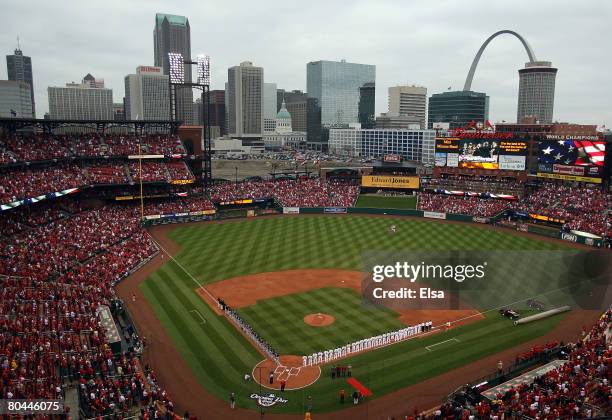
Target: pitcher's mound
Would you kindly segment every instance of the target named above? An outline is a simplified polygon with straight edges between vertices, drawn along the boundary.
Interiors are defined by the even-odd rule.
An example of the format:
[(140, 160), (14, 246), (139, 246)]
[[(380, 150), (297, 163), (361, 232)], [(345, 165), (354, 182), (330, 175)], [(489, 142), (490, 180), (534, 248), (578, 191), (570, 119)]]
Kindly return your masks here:
[[(277, 365), (274, 361), (267, 359), (260, 362), (253, 368), (252, 377), (256, 383), (260, 383), (265, 388), (276, 390), (280, 390), (282, 381), (286, 382), (285, 390), (294, 390), (304, 388), (312, 384), (318, 380), (321, 374), (321, 370), (319, 366), (303, 366), (303, 356), (284, 355), (279, 358), (280, 364)], [(271, 385), (269, 378), (271, 373), (274, 376)]]
[(304, 317), (304, 322), (308, 325), (315, 327), (322, 327), (330, 325), (335, 322), (335, 317), (331, 315), (322, 313), (318, 313), (314, 314), (309, 314)]

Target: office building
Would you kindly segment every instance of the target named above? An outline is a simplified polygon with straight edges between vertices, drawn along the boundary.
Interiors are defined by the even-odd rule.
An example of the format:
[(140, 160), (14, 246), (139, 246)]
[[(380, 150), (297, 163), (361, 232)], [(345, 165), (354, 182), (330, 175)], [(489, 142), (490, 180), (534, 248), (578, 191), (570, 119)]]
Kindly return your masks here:
[(466, 127), (471, 121), (484, 123), (489, 117), (489, 98), (486, 94), (472, 91), (449, 91), (443, 93), (433, 94), (429, 99), (428, 122), (428, 128), (432, 128), (434, 123), (448, 123), (451, 129)]
[(125, 97), (123, 103), (113, 103), (113, 119), (116, 121), (123, 121), (126, 119), (125, 116)]
[(329, 133), (329, 149), (330, 153), (347, 156), (367, 158), (379, 158), (389, 154), (401, 155), (404, 160), (414, 161), (424, 164), (434, 164), (436, 130), (409, 130), (387, 129), (342, 129), (332, 128)]
[(14, 50), (14, 55), (6, 55), (8, 81), (19, 81), (27, 83), (30, 87), (30, 99), (33, 118), (35, 118), (35, 107), (34, 90), (33, 79), (32, 62), (31, 57), (22, 55), (23, 53), (18, 46), (18, 48)]
[(235, 138), (261, 138), (263, 131), (263, 112), (264, 108), (263, 81), (264, 76), (263, 68), (254, 66), (251, 62), (246, 61), (237, 66), (228, 69), (228, 81), (226, 91), (226, 111), (228, 123), (228, 135)]
[(277, 89), (277, 111), (279, 111), (283, 101), (285, 102), (287, 111), (291, 114), (292, 120), (292, 125), (294, 130), (300, 132), (306, 132), (307, 128), (307, 95), (300, 90), (285, 91), (284, 89)]
[(364, 129), (374, 128), (375, 124), (375, 83), (366, 83), (359, 88), (360, 96), (359, 94), (358, 117), (359, 122)]
[(0, 118), (34, 118), (31, 99), (31, 86), (27, 83), (23, 81), (4, 80), (0, 80)]
[(397, 86), (389, 87), (388, 92), (388, 109), (390, 114), (393, 114), (412, 117), (410, 119), (418, 119), (421, 129), (426, 128), (427, 108), (427, 88), (416, 86), (407, 86)]
[(103, 88), (105, 87), (104, 83), (104, 79), (99, 78), (95, 78), (94, 76), (89, 73), (82, 79), (82, 84), (88, 87), (93, 88)]
[[(164, 74), (169, 76), (169, 66), (168, 53), (180, 53), (184, 60), (191, 60), (190, 33), (190, 25), (187, 17), (174, 15), (157, 13), (155, 19), (154, 36), (154, 65), (162, 68)], [(189, 88), (176, 88), (176, 119), (187, 125), (193, 124), (193, 91)], [(185, 68), (185, 82), (192, 82), (191, 66), (187, 65)]]
[(421, 126), (422, 120), (419, 116), (398, 114), (389, 112), (387, 113), (383, 113), (376, 118), (376, 125), (375, 123), (377, 129), (400, 129), (407, 130), (422, 129)]
[[(329, 61), (315, 61), (307, 64), (307, 92), (308, 96), (307, 111), (307, 124), (308, 146), (314, 149), (321, 150), (327, 149), (327, 143), (329, 135), (329, 129), (333, 127), (345, 127), (351, 124), (359, 123), (359, 110), (360, 98), (362, 93), (361, 88), (368, 83), (375, 84), (376, 70), (374, 65), (350, 63), (343, 60), (339, 62)], [(364, 101), (364, 112), (370, 106)]]
[(112, 89), (95, 87), (89, 87), (92, 85), (88, 81), (84, 80), (81, 84), (73, 83), (67, 83), (65, 87), (48, 87), (49, 113), (51, 119), (92, 120), (110, 120), (114, 119), (113, 110)]
[(209, 92), (209, 106), (210, 122), (211, 126), (219, 126), (219, 132), (222, 136), (227, 134), (226, 116), (225, 90), (213, 90)]
[(136, 74), (130, 74), (125, 77), (125, 90), (126, 106), (125, 112), (127, 120), (168, 120), (170, 115), (169, 100), (169, 76), (163, 74), (161, 67), (151, 66), (139, 66), (136, 70)]
[(274, 132), (276, 127), (277, 103), (277, 85), (274, 83), (264, 83), (264, 89), (263, 93), (264, 103), (264, 132)]
[(542, 124), (551, 123), (553, 119), (555, 84), (557, 69), (552, 67), (551, 62), (543, 61), (527, 62), (524, 68), (519, 70), (519, 87), (517, 117), (517, 124), (527, 117), (533, 117)]

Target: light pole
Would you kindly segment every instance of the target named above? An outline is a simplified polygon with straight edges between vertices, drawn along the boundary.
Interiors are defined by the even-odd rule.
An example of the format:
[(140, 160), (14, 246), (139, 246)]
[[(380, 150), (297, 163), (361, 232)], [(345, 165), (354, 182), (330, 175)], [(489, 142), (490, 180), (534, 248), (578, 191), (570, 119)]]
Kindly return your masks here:
[(238, 168), (236, 165), (235, 170), (235, 183), (236, 187), (238, 183), (237, 176), (238, 178)]

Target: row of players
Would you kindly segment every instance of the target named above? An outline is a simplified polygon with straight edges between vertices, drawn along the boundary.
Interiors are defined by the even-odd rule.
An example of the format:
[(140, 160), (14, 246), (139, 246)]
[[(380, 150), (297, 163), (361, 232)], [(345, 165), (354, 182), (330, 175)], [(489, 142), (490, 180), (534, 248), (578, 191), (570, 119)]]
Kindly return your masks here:
[(0, 137), (0, 165), (15, 163), (79, 157), (115, 157), (141, 154), (150, 154), (170, 156), (176, 154), (185, 154), (186, 150), (178, 136), (164, 134), (139, 136), (123, 134), (119, 135), (90, 133), (89, 134), (67, 135), (49, 135), (45, 134), (19, 135)]
[(257, 333), (250, 324), (241, 318), (237, 311), (230, 306), (226, 304), (222, 298), (218, 298), (217, 301), (219, 306), (224, 312), (227, 317), (235, 323), (242, 332), (246, 335), (269, 357), (278, 364), (279, 362), (279, 353), (262, 337)]
[(326, 363), (350, 356), (352, 354), (377, 348), (401, 341), (421, 333), (427, 332), (432, 330), (433, 324), (430, 320), (422, 323), (372, 337), (354, 342), (338, 348), (313, 353), (313, 355), (303, 356), (303, 366), (312, 366)]

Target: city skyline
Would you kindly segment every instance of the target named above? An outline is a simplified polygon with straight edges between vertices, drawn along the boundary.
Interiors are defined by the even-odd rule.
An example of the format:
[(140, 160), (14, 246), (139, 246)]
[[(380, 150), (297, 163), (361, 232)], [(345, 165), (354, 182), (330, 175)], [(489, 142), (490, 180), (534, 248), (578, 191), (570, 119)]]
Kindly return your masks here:
[[(268, 15), (248, 3), (229, 5), (219, 4), (203, 6), (196, 2), (182, 2), (169, 8), (160, 3), (131, 6), (109, 0), (98, 13), (113, 17), (103, 21), (78, 2), (62, 8), (41, 2), (26, 5), (14, 5), (7, 12), (6, 24), (0, 28), (2, 54), (11, 54), (16, 47), (18, 34), (21, 41), (21, 50), (35, 62), (34, 81), (38, 117), (48, 111), (47, 87), (61, 85), (89, 73), (104, 78), (108, 87), (113, 89), (113, 102), (121, 102), (124, 94), (123, 77), (139, 65), (152, 65), (151, 21), (157, 12), (187, 16), (191, 25), (192, 55), (203, 53), (211, 56), (212, 89), (223, 89), (228, 67), (242, 61), (253, 61), (265, 69), (265, 83), (276, 83), (279, 89), (306, 91), (306, 63), (319, 60), (340, 60), (377, 65), (376, 115), (387, 111), (387, 88), (394, 85), (413, 84), (427, 87), (429, 95), (447, 90), (460, 90), (475, 51), (490, 34), (502, 29), (515, 30), (525, 37), (543, 59), (550, 60), (559, 70), (555, 95), (554, 120), (611, 126), (612, 110), (607, 104), (612, 88), (607, 82), (607, 68), (612, 58), (601, 54), (601, 37), (612, 14), (612, 3), (596, 1), (587, 3), (565, 2), (579, 6), (571, 15), (560, 2), (544, 1), (530, 6), (531, 15), (525, 15), (520, 3), (510, 8), (481, 1), (449, 3), (441, 8), (419, 2), (408, 5), (382, 1), (374, 10), (365, 3), (354, 3), (350, 10), (350, 19), (334, 11), (339, 5), (315, 2), (301, 8), (278, 2), (276, 15)], [(520, 44), (510, 37), (498, 37), (487, 49), (476, 72), (472, 89), (490, 96), (490, 115), (493, 122), (515, 121), (518, 95), (518, 71), (527, 58)], [(484, 10), (485, 18), (477, 25), (457, 24), (463, 19), (474, 19), (473, 10)], [(43, 29), (49, 20), (58, 28), (52, 33)], [(324, 6), (327, 11), (322, 18), (313, 19)], [(558, 28), (571, 26), (582, 30), (562, 31)], [(7, 79), (6, 68), (1, 68), (0, 79)], [(26, 21), (17, 18), (26, 14), (30, 18)], [(232, 36), (219, 37), (220, 30)]]

